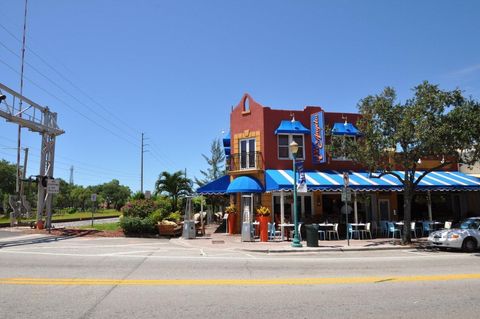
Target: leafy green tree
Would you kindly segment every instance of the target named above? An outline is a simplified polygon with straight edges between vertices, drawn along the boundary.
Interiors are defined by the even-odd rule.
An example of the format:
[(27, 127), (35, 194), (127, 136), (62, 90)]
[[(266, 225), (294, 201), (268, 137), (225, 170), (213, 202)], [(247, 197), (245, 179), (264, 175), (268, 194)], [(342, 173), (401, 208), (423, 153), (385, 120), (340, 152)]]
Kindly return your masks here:
[(178, 206), (179, 197), (189, 195), (192, 191), (191, 183), (192, 184), (190, 179), (186, 178), (182, 171), (178, 171), (172, 174), (164, 170), (159, 176), (155, 184), (155, 194), (162, 194), (166, 195), (170, 198), (172, 205), (172, 211), (176, 211)]
[(127, 201), (131, 194), (131, 190), (126, 186), (120, 185), (118, 180), (115, 179), (110, 182), (100, 185), (97, 189), (98, 193), (105, 199), (107, 208), (110, 208), (111, 204), (116, 210), (120, 210), (120, 209)]
[(205, 159), (209, 166), (206, 171), (200, 169), (200, 173), (203, 175), (203, 179), (199, 179), (195, 177), (195, 183), (200, 187), (225, 175), (226, 173), (224, 167), (223, 168), (225, 157), (224, 152), (221, 145), (220, 139), (214, 139), (211, 144), (211, 153), (210, 158), (202, 153), (202, 157)]
[(16, 173), (16, 165), (10, 163), (4, 160), (0, 160), (0, 205), (2, 209), (6, 211), (8, 208), (8, 195), (15, 193)]
[(90, 188), (85, 188), (81, 186), (76, 186), (71, 192), (71, 198), (75, 208), (79, 208), (85, 212), (86, 208), (91, 206), (90, 202), (91, 200), (91, 194), (93, 193)]
[[(438, 86), (424, 82), (413, 89), (414, 95), (403, 103), (397, 101), (397, 97), (394, 88), (386, 87), (383, 92), (374, 96), (368, 96), (359, 102), (359, 111), (362, 117), (356, 124), (364, 136), (356, 140), (347, 140), (341, 137), (332, 137), (333, 153), (347, 154), (352, 159), (364, 165), (378, 177), (388, 174), (394, 176), (403, 184), (404, 192), (404, 224), (406, 228), (402, 240), (403, 244), (411, 242), (410, 224), (411, 220), (411, 206), (415, 190), (422, 179), (432, 171), (439, 170), (453, 163), (460, 163), (471, 165), (480, 159), (480, 104), (471, 98), (465, 98), (460, 90), (446, 91), (440, 90)], [(438, 165), (425, 170), (418, 173), (419, 158), (438, 159)], [(401, 175), (396, 173), (397, 169), (405, 170), (405, 174)]]
[(16, 174), (16, 166), (4, 160), (0, 160), (0, 192), (2, 192), (5, 194), (12, 194), (15, 192)]

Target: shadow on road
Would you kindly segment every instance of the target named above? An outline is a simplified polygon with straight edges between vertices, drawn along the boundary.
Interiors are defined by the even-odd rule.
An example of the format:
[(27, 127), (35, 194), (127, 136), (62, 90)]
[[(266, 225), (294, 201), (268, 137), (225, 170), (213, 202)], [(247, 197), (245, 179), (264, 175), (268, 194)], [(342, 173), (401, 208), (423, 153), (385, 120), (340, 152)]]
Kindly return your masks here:
[(75, 238), (89, 235), (99, 232), (96, 230), (84, 230), (80, 231), (76, 230), (70, 230), (62, 230), (59, 235), (55, 235), (44, 237), (30, 239), (32, 238), (25, 239), (6, 241), (0, 242), (0, 248), (19, 246), (36, 244), (54, 242)]

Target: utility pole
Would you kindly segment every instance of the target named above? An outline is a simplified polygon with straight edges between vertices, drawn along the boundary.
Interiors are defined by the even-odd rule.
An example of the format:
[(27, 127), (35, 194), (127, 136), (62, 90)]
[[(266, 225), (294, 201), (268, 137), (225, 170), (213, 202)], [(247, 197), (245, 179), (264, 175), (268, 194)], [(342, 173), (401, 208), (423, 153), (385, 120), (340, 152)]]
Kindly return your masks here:
[(143, 174), (144, 156), (144, 133), (141, 133), (141, 192), (143, 195)]

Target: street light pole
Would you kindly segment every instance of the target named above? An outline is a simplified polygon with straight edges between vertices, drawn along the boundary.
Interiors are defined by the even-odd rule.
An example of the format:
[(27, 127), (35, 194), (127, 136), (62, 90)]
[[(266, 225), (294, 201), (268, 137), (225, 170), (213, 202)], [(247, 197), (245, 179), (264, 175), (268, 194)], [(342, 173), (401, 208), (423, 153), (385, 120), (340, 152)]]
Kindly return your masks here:
[(294, 216), (294, 238), (293, 238), (291, 246), (294, 247), (302, 247), (302, 245), (299, 239), (298, 228), (298, 223), (297, 200), (297, 189), (296, 166), (296, 158), (298, 150), (298, 144), (294, 141), (292, 141), (289, 146), (292, 154), (293, 160), (293, 177), (294, 181), (293, 190), (293, 202), (294, 206), (293, 210)]

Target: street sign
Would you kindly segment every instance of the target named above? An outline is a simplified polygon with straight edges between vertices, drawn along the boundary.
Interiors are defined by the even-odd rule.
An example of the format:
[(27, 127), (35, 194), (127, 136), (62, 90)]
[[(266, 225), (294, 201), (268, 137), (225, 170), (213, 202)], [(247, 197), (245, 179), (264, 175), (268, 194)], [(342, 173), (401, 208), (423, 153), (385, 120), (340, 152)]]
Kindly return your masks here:
[(145, 197), (146, 199), (150, 199), (151, 197), (151, 191), (147, 190), (145, 192)]
[(59, 192), (60, 184), (60, 180), (52, 179), (48, 179), (47, 182), (47, 193), (50, 194), (58, 194)]
[(351, 200), (351, 190), (349, 189), (343, 189), (342, 192), (341, 197), (341, 201), (345, 202), (346, 201), (350, 202)]
[(96, 202), (97, 198), (97, 194), (93, 193), (95, 194), (91, 194), (91, 200), (92, 202)]
[(348, 172), (344, 172), (343, 175), (344, 186), (347, 187), (349, 186), (349, 176)]

